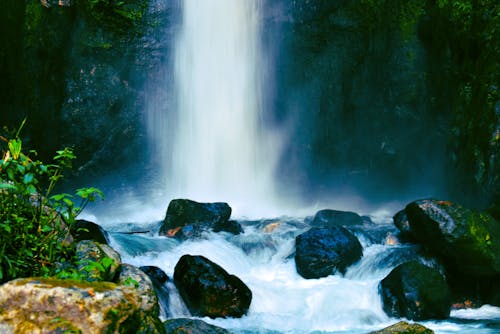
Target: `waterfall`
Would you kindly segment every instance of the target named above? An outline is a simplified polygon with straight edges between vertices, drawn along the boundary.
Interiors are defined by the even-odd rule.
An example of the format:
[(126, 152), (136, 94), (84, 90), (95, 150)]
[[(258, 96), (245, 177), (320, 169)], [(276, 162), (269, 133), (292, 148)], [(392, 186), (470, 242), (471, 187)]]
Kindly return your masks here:
[(156, 115), (151, 125), (155, 141), (159, 141), (163, 152), (161, 169), (170, 197), (183, 197), (201, 201), (230, 201), (235, 209), (241, 204), (253, 207), (271, 203), (274, 199), (273, 172), (278, 156), (277, 152), (276, 137), (263, 127), (265, 103), (265, 86), (263, 79), (266, 67), (261, 44), (261, 4), (259, 0), (236, 1), (232, 0), (215, 0), (211, 1), (183, 0), (181, 27), (174, 45), (174, 92), (176, 108), (175, 116), (170, 116), (168, 126)]

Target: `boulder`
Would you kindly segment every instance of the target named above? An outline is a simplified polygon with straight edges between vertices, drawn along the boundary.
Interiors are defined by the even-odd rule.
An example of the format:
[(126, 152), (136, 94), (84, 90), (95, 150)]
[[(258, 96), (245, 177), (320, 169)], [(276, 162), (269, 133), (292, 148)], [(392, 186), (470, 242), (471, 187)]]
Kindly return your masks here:
[(71, 234), (76, 241), (87, 240), (92, 240), (98, 242), (102, 244), (108, 244), (109, 240), (109, 236), (107, 232), (99, 225), (89, 221), (83, 220), (76, 220), (74, 224), (72, 225), (70, 230)]
[(237, 221), (233, 220), (227, 220), (229, 221), (225, 221), (218, 223), (216, 223), (213, 227), (213, 232), (227, 232), (236, 235), (238, 235), (244, 232), (243, 228), (242, 227)]
[(76, 244), (77, 267), (80, 273), (85, 273), (87, 281), (113, 281), (121, 264), (121, 257), (114, 249), (107, 245), (98, 243), (90, 240), (83, 240)]
[(146, 309), (153, 305), (154, 307), (154, 312), (157, 316), (159, 313), (158, 298), (155, 292), (154, 286), (152, 281), (147, 274), (140, 269), (136, 267), (129, 264), (122, 264), (120, 267), (120, 271), (117, 279), (117, 283), (121, 285), (130, 286), (136, 288), (140, 292), (143, 297), (143, 308)]
[(364, 222), (362, 217), (356, 213), (347, 211), (341, 211), (328, 209), (324, 209), (317, 212), (314, 217), (310, 224), (311, 226), (316, 227), (328, 227), (341, 226), (362, 225)]
[(170, 202), (167, 211), (166, 216), (159, 230), (159, 235), (174, 237), (180, 239), (185, 239), (199, 236), (205, 230), (211, 230), (216, 226), (222, 226), (229, 220), (231, 213), (231, 207), (226, 203), (219, 202), (215, 203), (201, 203), (186, 199), (175, 199)]
[(86, 282), (45, 278), (25, 278), (8, 282), (0, 287), (0, 322), (4, 327), (2, 332), (29, 333), (57, 333), (68, 332), (99, 333), (165, 333), (165, 328), (161, 325), (156, 312), (157, 306), (152, 303), (148, 296), (143, 296), (141, 291), (132, 287), (122, 286), (107, 282)]
[(428, 199), (413, 202), (407, 205), (405, 209), (412, 233), (417, 241), (423, 245), (433, 253), (443, 258), (445, 266), (449, 269), (473, 276), (492, 276), (500, 274), (500, 223), (489, 214), (467, 209), (460, 205), (446, 201)]
[(160, 313), (163, 317), (167, 318), (169, 316), (170, 294), (169, 287), (167, 286), (167, 282), (170, 282), (170, 279), (165, 272), (161, 269), (157, 267), (153, 266), (143, 266), (139, 268), (145, 273), (146, 273), (151, 280), (153, 284), (155, 291), (159, 301), (160, 309)]
[(402, 264), (393, 269), (388, 276), (383, 279), (379, 285), (379, 291), (382, 297), (384, 311), (390, 316), (395, 317), (404, 317), (411, 320), (444, 319), (448, 317), (450, 313), (451, 303), (451, 294), (445, 279), (438, 270), (428, 267), (416, 261), (410, 261)]
[(338, 272), (345, 273), (347, 267), (356, 262), (362, 257), (362, 247), (358, 240), (353, 234), (343, 227), (333, 227), (331, 228), (313, 228), (306, 232), (296, 237), (296, 245), (295, 260), (297, 271), (303, 278), (316, 278), (325, 277)]
[(208, 324), (202, 320), (183, 318), (176, 319), (171, 319), (164, 322), (165, 328), (167, 333), (176, 334), (230, 334), (231, 332), (223, 328)]
[(408, 241), (412, 240), (412, 233), (409, 221), (407, 216), (405, 210), (400, 210), (400, 211), (396, 213), (393, 217), (393, 221), (395, 226), (398, 228), (399, 232), (399, 237), (404, 240), (408, 240)]
[(162, 285), (170, 280), (167, 274), (161, 269), (155, 266), (142, 266), (138, 269), (140, 269), (149, 276), (154, 285)]
[(422, 325), (415, 323), (410, 324), (409, 322), (402, 321), (395, 324), (377, 331), (374, 331), (368, 334), (433, 334), (434, 331)]
[(196, 316), (221, 317), (240, 317), (246, 314), (251, 303), (252, 295), (250, 290), (238, 277), (229, 274), (221, 267), (202, 256), (183, 255), (175, 266), (174, 275), (174, 283), (192, 315)]

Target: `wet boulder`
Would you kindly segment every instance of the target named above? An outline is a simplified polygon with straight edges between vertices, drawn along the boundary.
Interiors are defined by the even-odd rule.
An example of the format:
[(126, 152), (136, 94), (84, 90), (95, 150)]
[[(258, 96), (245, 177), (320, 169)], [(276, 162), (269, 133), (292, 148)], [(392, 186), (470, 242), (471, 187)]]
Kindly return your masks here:
[(203, 231), (208, 230), (212, 230), (216, 227), (223, 227), (229, 220), (231, 213), (231, 207), (226, 203), (219, 202), (215, 203), (201, 203), (186, 199), (175, 199), (170, 202), (167, 211), (166, 216), (159, 231), (160, 235), (178, 238), (179, 239), (186, 239), (200, 236)]
[(108, 244), (109, 236), (107, 232), (99, 225), (89, 221), (85, 220), (76, 220), (74, 224), (72, 225), (70, 230), (71, 234), (76, 241), (87, 240), (92, 240), (98, 242), (102, 244)]
[(0, 286), (0, 321), (2, 333), (81, 333), (165, 333), (165, 329), (159, 320), (157, 312), (157, 307), (150, 299), (137, 289), (108, 282), (87, 282), (68, 280), (61, 280), (50, 278), (26, 278), (12, 281)]
[(328, 209), (324, 209), (317, 212), (313, 219), (310, 223), (311, 226), (316, 227), (325, 227), (344, 226), (363, 225), (364, 221), (362, 217), (356, 213), (347, 211), (341, 211)]
[(382, 297), (384, 311), (390, 316), (395, 317), (404, 317), (411, 320), (442, 319), (446, 318), (450, 315), (451, 301), (451, 296), (449, 288), (442, 274), (437, 270), (426, 266), (416, 261), (410, 261), (402, 264), (393, 269), (388, 276), (383, 279), (379, 285), (379, 292)]
[(421, 244), (434, 254), (442, 258), (447, 269), (473, 276), (494, 276), (500, 274), (500, 223), (487, 213), (470, 210), (460, 205), (446, 201), (427, 199), (413, 202), (407, 205), (405, 209), (413, 236)]
[(410, 323), (403, 321), (402, 321), (390, 326), (377, 331), (374, 331), (368, 334), (433, 334), (434, 331), (422, 325), (415, 323)]
[(140, 269), (149, 276), (149, 277), (155, 286), (156, 285), (160, 286), (169, 281), (169, 277), (168, 276), (162, 269), (155, 266), (142, 266), (138, 268)]
[(206, 333), (215, 334), (228, 334), (232, 333), (223, 328), (211, 325), (201, 320), (195, 319), (181, 318), (176, 319), (169, 319), (164, 323), (165, 327), (167, 333), (176, 334), (208, 334)]
[(331, 228), (313, 228), (306, 232), (296, 237), (296, 245), (295, 260), (297, 271), (303, 278), (316, 278), (325, 277), (338, 272), (345, 273), (347, 267), (358, 261), (362, 256), (362, 246), (356, 237), (346, 229), (342, 227), (333, 227)]
[(174, 275), (174, 283), (192, 315), (197, 316), (207, 316), (212, 318), (221, 317), (240, 317), (246, 314), (251, 302), (252, 294), (249, 288), (237, 277), (226, 272), (223, 268), (202, 256), (183, 255), (175, 266)]
[(153, 266), (141, 266), (140, 268), (144, 273), (148, 275), (153, 284), (154, 289), (158, 298), (160, 307), (160, 314), (165, 318), (169, 316), (170, 295), (169, 288), (167, 284), (170, 280), (166, 273), (161, 269), (157, 267)]
[(229, 221), (225, 221), (214, 224), (213, 228), (213, 232), (227, 232), (236, 235), (238, 235), (244, 232), (243, 228), (242, 227), (237, 221), (233, 220), (227, 220)]
[(406, 213), (405, 210), (400, 210), (400, 211), (396, 213), (393, 217), (393, 221), (395, 226), (396, 226), (399, 231), (399, 237), (403, 240), (411, 241), (412, 239), (412, 233), (409, 221)]

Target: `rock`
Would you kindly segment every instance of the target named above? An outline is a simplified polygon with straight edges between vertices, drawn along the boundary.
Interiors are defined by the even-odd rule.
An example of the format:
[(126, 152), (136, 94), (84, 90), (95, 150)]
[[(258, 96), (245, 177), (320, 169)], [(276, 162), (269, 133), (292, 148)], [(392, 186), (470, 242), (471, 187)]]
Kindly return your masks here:
[(121, 264), (121, 257), (114, 249), (107, 245), (100, 244), (90, 240), (84, 240), (76, 243), (77, 269), (82, 273), (86, 273), (88, 281), (113, 281)]
[(230, 334), (231, 332), (223, 328), (208, 324), (204, 321), (195, 319), (180, 318), (178, 319), (171, 319), (164, 322), (165, 328), (167, 333), (176, 334)]
[(153, 284), (158, 285), (162, 285), (168, 281), (169, 281), (169, 278), (167, 274), (161, 269), (155, 266), (141, 266), (140, 268), (143, 272), (147, 274), (153, 283)]
[(0, 323), (17, 333), (53, 333), (72, 332), (95, 333), (165, 333), (165, 329), (160, 323), (156, 313), (156, 306), (151, 303), (147, 296), (143, 296), (140, 291), (132, 287), (122, 286), (107, 282), (85, 282), (44, 278), (25, 278), (8, 282), (0, 287)]
[(237, 221), (233, 220), (227, 220), (229, 221), (225, 221), (218, 223), (216, 223), (213, 227), (213, 231), (216, 232), (227, 232), (236, 235), (243, 233), (244, 231), (242, 227)]
[(68, 7), (72, 5), (72, 0), (40, 0), (40, 3), (45, 7), (49, 8), (53, 6), (59, 6)]
[(160, 314), (165, 318), (169, 317), (172, 314), (169, 314), (170, 310), (169, 311), (170, 299), (170, 293), (168, 285), (167, 287), (167, 282), (170, 282), (170, 279), (165, 272), (161, 269), (157, 267), (153, 266), (143, 266), (139, 268), (145, 273), (146, 273), (151, 280), (153, 284), (157, 296), (158, 296), (160, 308)]
[(361, 225), (364, 223), (363, 218), (356, 213), (352, 212), (327, 209), (325, 209), (317, 212), (310, 224), (311, 226), (316, 227), (327, 227), (340, 226)]
[(226, 203), (219, 202), (217, 203), (200, 203), (186, 199), (176, 199), (171, 201), (168, 207), (165, 219), (159, 231), (159, 235), (174, 237), (184, 239), (199, 236), (203, 230), (210, 230), (217, 226), (221, 226), (228, 222), (231, 212), (231, 207)]
[(338, 272), (345, 273), (347, 267), (359, 260), (362, 255), (362, 247), (358, 240), (353, 234), (343, 227), (333, 227), (331, 228), (313, 228), (306, 232), (296, 237), (296, 246), (295, 261), (298, 273), (305, 278), (316, 278), (325, 277)]
[(174, 282), (191, 314), (195, 316), (224, 317), (240, 317), (246, 314), (251, 303), (252, 295), (250, 290), (238, 277), (229, 274), (221, 267), (202, 256), (183, 255), (175, 266), (174, 277)]
[(155, 292), (153, 283), (147, 274), (138, 268), (129, 264), (121, 264), (120, 271), (117, 279), (117, 283), (122, 285), (129, 286), (136, 288), (141, 294), (144, 298), (144, 307), (146, 308), (152, 305), (156, 305), (155, 308), (154, 313), (158, 315), (159, 314), (158, 303), (158, 298)]
[(98, 242), (102, 244), (108, 244), (109, 240), (109, 236), (107, 232), (99, 225), (89, 221), (83, 220), (76, 220), (74, 224), (71, 227), (71, 234), (76, 241), (87, 240), (92, 240)]
[(433, 334), (434, 331), (422, 325), (414, 323), (412, 324), (402, 321), (395, 324), (380, 330), (372, 332), (368, 334)]
[(379, 291), (382, 297), (384, 311), (390, 316), (395, 317), (404, 317), (411, 320), (444, 319), (449, 316), (451, 305), (451, 295), (447, 284), (444, 278), (438, 270), (426, 266), (416, 261), (401, 264), (391, 271), (389, 275), (380, 282), (379, 287)]
[(403, 239), (404, 240), (408, 240), (408, 241), (412, 240), (412, 233), (408, 218), (404, 209), (399, 211), (393, 217), (393, 221), (395, 226), (398, 228), (399, 232), (399, 237)]
[(500, 274), (500, 223), (488, 214), (470, 210), (451, 202), (428, 199), (413, 202), (407, 205), (405, 209), (412, 233), (416, 240), (435, 254), (443, 258), (445, 266), (449, 269), (473, 276), (492, 276)]

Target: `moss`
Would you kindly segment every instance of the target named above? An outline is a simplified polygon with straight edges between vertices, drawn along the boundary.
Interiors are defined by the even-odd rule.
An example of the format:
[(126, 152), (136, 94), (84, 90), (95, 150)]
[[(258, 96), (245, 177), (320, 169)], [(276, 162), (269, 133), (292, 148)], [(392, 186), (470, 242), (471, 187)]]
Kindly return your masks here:
[(15, 281), (15, 285), (21, 286), (28, 283), (36, 283), (42, 285), (47, 285), (60, 287), (65, 288), (72, 288), (87, 289), (92, 290), (96, 292), (103, 292), (115, 289), (119, 286), (115, 283), (107, 282), (93, 282), (81, 281), (68, 279), (64, 279), (37, 277), (39, 278), (33, 278), (19, 279)]
[(477, 244), (481, 250), (484, 250), (491, 247), (493, 242), (491, 236), (487, 227), (491, 225), (491, 221), (492, 217), (487, 214), (478, 212), (473, 212), (470, 216), (467, 222), (469, 228), (470, 234), (474, 237)]
[(96, 21), (97, 21), (98, 25), (106, 29), (117, 32), (131, 32), (140, 33), (139, 27), (147, 10), (149, 1), (147, 0), (133, 0), (129, 1), (111, 0), (88, 0), (80, 2), (80, 7), (86, 15)]
[(26, 1), (25, 14), (25, 45), (29, 47), (35, 45), (39, 42), (39, 32), (41, 29), (43, 22), (43, 17), (45, 8), (41, 5), (39, 1), (34, 0)]

